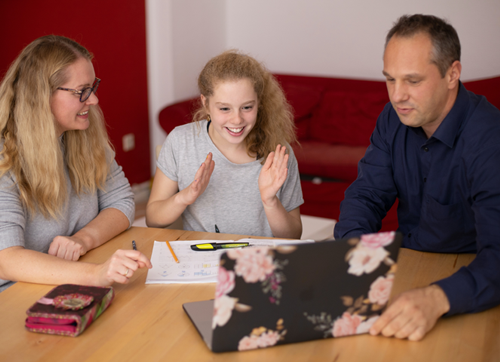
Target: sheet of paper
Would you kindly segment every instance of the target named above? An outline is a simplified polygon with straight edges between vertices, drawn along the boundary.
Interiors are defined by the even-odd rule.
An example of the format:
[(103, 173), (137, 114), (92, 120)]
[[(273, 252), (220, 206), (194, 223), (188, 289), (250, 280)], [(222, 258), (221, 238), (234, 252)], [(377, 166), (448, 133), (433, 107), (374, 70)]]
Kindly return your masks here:
[[(180, 263), (176, 263), (168, 247), (164, 241), (155, 241), (153, 248), (151, 259), (153, 266), (148, 272), (146, 284), (191, 283), (213, 283), (217, 282), (217, 276), (219, 265), (220, 256), (225, 250), (209, 251), (194, 251), (189, 247), (194, 244), (208, 243), (235, 242), (231, 240), (185, 240), (183, 241), (171, 241), (170, 244)], [(308, 242), (313, 242), (313, 240), (296, 240), (274, 239), (241, 239), (236, 242), (248, 242), (252, 245), (257, 246), (268, 246), (272, 247), (285, 244), (294, 244)]]

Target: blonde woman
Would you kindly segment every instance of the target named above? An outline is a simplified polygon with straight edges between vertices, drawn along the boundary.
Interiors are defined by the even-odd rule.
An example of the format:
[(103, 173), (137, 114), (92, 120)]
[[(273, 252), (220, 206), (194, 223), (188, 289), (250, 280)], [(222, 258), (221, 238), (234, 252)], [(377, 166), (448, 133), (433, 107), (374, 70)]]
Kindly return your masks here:
[(49, 284), (71, 283), (89, 285), (106, 286), (115, 282), (126, 283), (139, 267), (151, 267), (149, 260), (137, 250), (118, 251), (103, 264), (90, 264), (76, 261), (88, 251), (99, 246), (129, 227), (134, 215), (133, 195), (128, 181), (114, 159), (95, 92), (101, 81), (95, 77), (91, 55), (84, 47), (64, 36), (43, 36), (29, 44), (12, 64), (0, 86), (0, 290), (5, 289), (15, 281)]
[(290, 144), (295, 141), (294, 120), (282, 89), (272, 75), (254, 58), (236, 51), (227, 51), (209, 61), (200, 74), (198, 84), (201, 95), (201, 106), (194, 116), (194, 123), (175, 128), (168, 136), (159, 155), (152, 191), (147, 207), (147, 222), (149, 226), (164, 227), (172, 223), (182, 214), (184, 228), (190, 230), (291, 238), (300, 238), (302, 231), (299, 207), (303, 202), (297, 163)]

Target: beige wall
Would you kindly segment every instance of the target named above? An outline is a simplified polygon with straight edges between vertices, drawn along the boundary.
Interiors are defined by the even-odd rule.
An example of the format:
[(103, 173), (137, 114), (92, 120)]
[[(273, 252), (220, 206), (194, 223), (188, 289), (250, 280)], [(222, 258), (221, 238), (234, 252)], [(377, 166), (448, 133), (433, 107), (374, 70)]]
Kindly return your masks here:
[(398, 0), (345, 0), (341, 1), (337, 0), (263, 0), (235, 1), (227, 0), (227, 30), (226, 34), (228, 46), (239, 47), (265, 61), (272, 71), (279, 72), (382, 80), (382, 60), (384, 39), (387, 32), (398, 17), (404, 14), (424, 13), (446, 18), (457, 29), (462, 45), (463, 80), (470, 80), (500, 75), (500, 0), (420, 0), (416, 1)]
[(334, 0), (147, 0), (148, 59), (151, 144), (153, 165), (155, 146), (162, 143), (165, 137), (157, 122), (158, 113), (165, 105), (197, 95), (196, 76), (209, 58), (228, 48), (239, 48), (262, 61), (274, 72), (382, 80), (382, 55), (385, 34), (400, 15), (410, 13), (425, 13), (447, 18), (458, 31), (462, 45), (463, 81), (500, 75), (500, 1), (496, 0)]

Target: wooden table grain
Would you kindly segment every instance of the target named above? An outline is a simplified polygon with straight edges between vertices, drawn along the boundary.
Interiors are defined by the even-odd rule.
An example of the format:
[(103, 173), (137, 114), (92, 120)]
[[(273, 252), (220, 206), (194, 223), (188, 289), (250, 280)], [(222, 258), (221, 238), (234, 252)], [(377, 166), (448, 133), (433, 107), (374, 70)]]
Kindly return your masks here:
[[(142, 270), (135, 273), (127, 285), (114, 284), (116, 296), (110, 307), (83, 334), (76, 338), (33, 333), (24, 330), (25, 311), (38, 299), (49, 291), (54, 286), (18, 283), (0, 294), (0, 361), (250, 361), (331, 361), (342, 362), (365, 361), (375, 362), (402, 361), (442, 362), (500, 361), (500, 306), (480, 313), (440, 319), (434, 329), (421, 341), (417, 342), (365, 335), (298, 343), (251, 351), (216, 354), (209, 351), (182, 308), (183, 303), (214, 298), (215, 284), (193, 284), (145, 285), (147, 270)], [(397, 273), (393, 290), (393, 296), (402, 291), (426, 285), (451, 274), (474, 259), (474, 254), (434, 254), (402, 249), (399, 257)], [(236, 240), (245, 236), (238, 235), (207, 233), (162, 229), (132, 227), (109, 242), (81, 258), (85, 262), (102, 263), (117, 249), (132, 249), (131, 240), (135, 240), (139, 251), (150, 257), (154, 240), (198, 240), (203, 239)]]

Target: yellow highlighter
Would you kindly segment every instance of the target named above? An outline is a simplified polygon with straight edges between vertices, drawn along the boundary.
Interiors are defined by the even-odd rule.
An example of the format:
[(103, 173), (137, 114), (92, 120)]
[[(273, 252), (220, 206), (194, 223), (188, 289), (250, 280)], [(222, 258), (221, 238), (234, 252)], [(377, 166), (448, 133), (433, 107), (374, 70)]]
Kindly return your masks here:
[(244, 242), (240, 243), (209, 243), (197, 244), (191, 245), (191, 249), (195, 251), (213, 251), (221, 249), (225, 249), (238, 248), (249, 246), (249, 242)]

